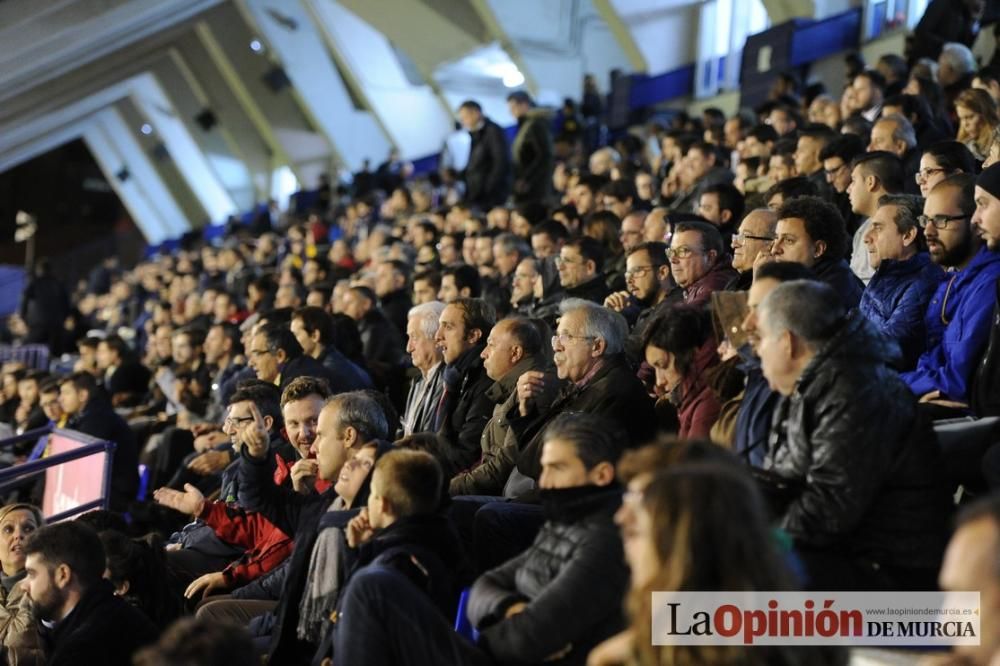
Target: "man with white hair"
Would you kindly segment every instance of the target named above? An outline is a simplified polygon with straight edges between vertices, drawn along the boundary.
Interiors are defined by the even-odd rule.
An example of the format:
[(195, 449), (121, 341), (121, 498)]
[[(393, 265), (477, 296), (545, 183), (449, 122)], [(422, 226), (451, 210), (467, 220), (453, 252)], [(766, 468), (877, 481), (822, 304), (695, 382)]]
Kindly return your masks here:
[(970, 87), (977, 68), (975, 57), (969, 47), (961, 43), (955, 42), (945, 43), (938, 58), (938, 81), (944, 90), (950, 106), (961, 91)]
[(562, 412), (583, 412), (606, 417), (628, 435), (630, 445), (636, 446), (645, 443), (656, 429), (652, 400), (626, 361), (624, 351), (628, 328), (625, 318), (613, 310), (582, 299), (566, 299), (561, 304), (557, 330), (552, 339), (557, 376), (566, 383), (548, 410), (539, 410), (534, 401), (546, 388), (545, 376), (539, 371), (524, 372), (517, 382), (517, 402), (508, 415), (511, 427), (517, 436), (521, 452), (518, 458), (516, 472), (537, 481), (541, 472), (542, 431), (549, 422)]
[(415, 369), (420, 374), (415, 376), (409, 390), (403, 415), (401, 421), (404, 435), (434, 430), (435, 413), (443, 391), (443, 375), (444, 367), (442, 350), (438, 348), (435, 341), (440, 317), (446, 306), (441, 301), (433, 301), (410, 308), (406, 330), (408, 340), (406, 350)]
[(790, 535), (807, 571), (807, 588), (815, 590), (933, 590), (947, 535), (947, 518), (951, 504), (946, 480), (940, 473), (940, 454), (930, 424), (918, 414), (916, 399), (891, 365), (896, 347), (879, 333), (858, 310), (847, 311), (837, 293), (825, 283), (801, 279), (776, 286), (757, 307), (757, 350), (767, 382), (781, 395), (774, 412), (764, 467), (779, 483), (775, 484), (780, 526)]

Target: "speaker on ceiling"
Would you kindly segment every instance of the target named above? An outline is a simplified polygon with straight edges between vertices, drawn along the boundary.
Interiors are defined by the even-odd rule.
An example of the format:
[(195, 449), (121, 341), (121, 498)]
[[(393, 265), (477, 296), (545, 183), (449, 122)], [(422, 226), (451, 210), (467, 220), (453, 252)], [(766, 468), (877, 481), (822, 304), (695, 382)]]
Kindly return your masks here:
[(203, 131), (207, 132), (212, 130), (218, 123), (218, 119), (214, 112), (210, 108), (205, 108), (194, 117), (194, 120)]

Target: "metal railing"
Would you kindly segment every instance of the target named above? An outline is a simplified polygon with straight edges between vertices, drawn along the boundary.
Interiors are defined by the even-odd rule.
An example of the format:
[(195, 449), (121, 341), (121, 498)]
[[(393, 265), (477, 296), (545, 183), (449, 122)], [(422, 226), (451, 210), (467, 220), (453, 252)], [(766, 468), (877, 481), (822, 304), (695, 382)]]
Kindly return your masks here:
[[(0, 450), (4, 450), (17, 444), (55, 435), (80, 443), (79, 447), (42, 458), (17, 464), (0, 470), (0, 495), (20, 486), (40, 474), (64, 464), (99, 454), (106, 454), (104, 463), (100, 497), (80, 504), (68, 510), (46, 517), (47, 522), (56, 522), (95, 509), (107, 509), (109, 504), (112, 467), (116, 443), (98, 439), (76, 431), (52, 427), (52, 425), (26, 432), (21, 435), (0, 440)], [(52, 480), (46, 475), (47, 482)], [(46, 494), (53, 489), (47, 488)]]

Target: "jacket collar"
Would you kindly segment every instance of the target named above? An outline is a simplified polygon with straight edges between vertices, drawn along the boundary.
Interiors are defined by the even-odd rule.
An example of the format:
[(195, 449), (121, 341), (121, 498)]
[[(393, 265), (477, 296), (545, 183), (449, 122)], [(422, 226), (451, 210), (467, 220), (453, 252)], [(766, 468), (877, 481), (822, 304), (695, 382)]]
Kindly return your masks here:
[(493, 383), (486, 392), (487, 397), (492, 401), (496, 403), (502, 403), (510, 394), (515, 389), (517, 381), (521, 375), (528, 371), (536, 368), (537, 364), (535, 357), (530, 355), (523, 358), (504, 375), (498, 380)]
[(542, 489), (539, 493), (546, 519), (553, 522), (573, 524), (591, 515), (604, 514), (612, 515), (621, 504), (622, 488), (615, 482), (608, 486), (587, 485), (578, 487), (559, 489)]
[(929, 256), (926, 252), (920, 252), (905, 260), (883, 260), (875, 273), (880, 276), (895, 275), (909, 275), (918, 272), (931, 262)]

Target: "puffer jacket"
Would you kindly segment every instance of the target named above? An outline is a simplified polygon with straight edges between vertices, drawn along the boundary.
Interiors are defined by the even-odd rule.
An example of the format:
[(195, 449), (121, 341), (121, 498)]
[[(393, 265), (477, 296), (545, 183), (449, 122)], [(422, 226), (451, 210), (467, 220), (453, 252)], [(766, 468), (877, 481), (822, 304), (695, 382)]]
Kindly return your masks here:
[[(612, 516), (621, 503), (621, 489), (617, 487), (585, 487), (541, 491), (547, 519), (530, 549), (480, 577), (471, 590), (467, 612), (468, 619), (481, 630), (479, 642), (499, 663), (540, 663), (569, 645), (570, 652), (554, 664), (583, 664), (590, 649), (622, 628), (622, 599), (627, 587), (628, 571), (624, 561), (621, 540)], [(504, 618), (505, 611), (516, 602), (527, 602), (527, 608), (509, 618)]]
[[(484, 428), (481, 439), (482, 458), (479, 464), (467, 471), (461, 472), (451, 479), (449, 492), (452, 496), (463, 495), (500, 495), (514, 465), (517, 454), (517, 437), (510, 428), (506, 415), (517, 402), (516, 385), (521, 375), (532, 370), (544, 370), (546, 374), (546, 386), (558, 386), (554, 373), (551, 369), (545, 370), (538, 359), (530, 356), (521, 360), (487, 390), (486, 395), (495, 405), (493, 415)], [(554, 397), (554, 390), (552, 394), (536, 397), (536, 404), (547, 405)]]
[(845, 317), (837, 332), (821, 347), (803, 371), (791, 395), (781, 397), (775, 409), (768, 452), (762, 466), (801, 488), (784, 511), (779, 522), (797, 542), (808, 547), (836, 550), (848, 556), (891, 566), (937, 567), (945, 545), (950, 499), (949, 490), (941, 474), (941, 456), (931, 426), (920, 418), (915, 398), (888, 363), (895, 346), (880, 335), (868, 320), (855, 310)]
[(882, 261), (861, 297), (859, 309), (887, 338), (894, 340), (899, 344), (903, 360), (900, 370), (912, 370), (926, 347), (927, 339), (924, 317), (928, 304), (945, 274), (940, 267), (933, 263), (927, 253), (920, 253), (904, 261)]
[(969, 386), (979, 358), (988, 340), (994, 299), (994, 285), (1000, 277), (1000, 254), (983, 247), (966, 268), (951, 274), (940, 284), (928, 306), (925, 318), (928, 340), (927, 348), (918, 361), (916, 369), (901, 376), (918, 398), (937, 389), (945, 399), (961, 402), (969, 401)]

